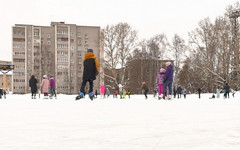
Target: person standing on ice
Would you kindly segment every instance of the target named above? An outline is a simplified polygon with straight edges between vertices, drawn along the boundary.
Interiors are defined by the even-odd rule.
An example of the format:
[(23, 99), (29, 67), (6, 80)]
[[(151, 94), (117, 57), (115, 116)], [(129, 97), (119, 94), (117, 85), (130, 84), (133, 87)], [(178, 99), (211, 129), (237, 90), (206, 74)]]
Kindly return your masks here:
[(105, 98), (104, 93), (105, 95), (105, 85), (103, 83), (100, 87), (100, 89), (101, 99)]
[(142, 90), (144, 90), (145, 99), (149, 98), (147, 96), (147, 92), (148, 94), (149, 89), (146, 84), (146, 82), (142, 82)]
[(108, 97), (109, 99), (110, 93), (110, 92), (109, 88), (106, 88), (107, 99)]
[(199, 96), (199, 100), (201, 96), (201, 91), (202, 91), (200, 87), (198, 90), (197, 89)]
[(165, 72), (164, 85), (163, 91), (161, 95), (160, 94), (160, 98), (163, 98), (163, 93), (165, 93), (167, 88), (168, 88), (168, 99), (171, 100), (172, 93), (172, 89), (173, 75), (174, 70), (172, 65), (171, 62), (166, 62), (166, 64), (167, 68)]
[(180, 85), (179, 85), (177, 89), (178, 100), (180, 98), (181, 99), (182, 90), (183, 90)]
[(230, 87), (227, 82), (226, 85), (224, 87), (226, 93), (225, 94), (225, 98), (227, 98), (227, 96), (229, 100), (229, 97)]
[(218, 88), (217, 87), (216, 92), (217, 98), (220, 98), (220, 93), (222, 90)]
[(49, 85), (49, 81), (47, 75), (44, 75), (43, 78), (41, 85), (42, 89), (42, 93), (44, 93), (44, 99), (48, 99)]
[(122, 99), (123, 89), (123, 87), (120, 83), (119, 86), (119, 91), (120, 99)]
[(36, 79), (34, 74), (33, 73), (29, 81), (29, 87), (31, 88), (32, 98), (32, 99), (36, 99), (37, 87), (37, 83), (38, 83), (37, 79)]
[(93, 91), (93, 81), (96, 80), (96, 76), (98, 75), (99, 71), (99, 64), (96, 57), (95, 56), (92, 49), (88, 49), (84, 59), (84, 66), (83, 75), (83, 79), (80, 91), (80, 93), (76, 98), (76, 100), (83, 98), (85, 91), (85, 87), (88, 81), (90, 85), (89, 92), (89, 96), (92, 101), (94, 96)]
[(163, 93), (163, 97), (164, 99), (165, 95), (163, 92), (165, 75), (165, 69), (163, 68), (161, 68), (159, 73), (156, 79), (156, 83), (158, 86), (158, 98), (160, 101), (160, 95)]
[(54, 94), (56, 100), (57, 97), (56, 96), (56, 89), (55, 91), (56, 87), (55, 81), (53, 76), (51, 74), (50, 79), (50, 94), (51, 92), (50, 98), (52, 98)]

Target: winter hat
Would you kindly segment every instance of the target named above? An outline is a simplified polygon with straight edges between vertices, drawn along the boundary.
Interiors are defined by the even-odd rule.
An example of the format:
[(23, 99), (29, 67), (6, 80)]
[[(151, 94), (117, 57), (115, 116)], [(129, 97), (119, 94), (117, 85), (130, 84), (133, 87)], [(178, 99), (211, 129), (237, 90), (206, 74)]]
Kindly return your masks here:
[(47, 78), (47, 75), (44, 75), (43, 78)]
[(165, 72), (165, 70), (166, 69), (162, 68), (161, 67), (160, 72)]
[(87, 52), (92, 52), (93, 54), (93, 50), (92, 49), (88, 49)]
[(50, 78), (53, 78), (53, 75), (50, 75)]

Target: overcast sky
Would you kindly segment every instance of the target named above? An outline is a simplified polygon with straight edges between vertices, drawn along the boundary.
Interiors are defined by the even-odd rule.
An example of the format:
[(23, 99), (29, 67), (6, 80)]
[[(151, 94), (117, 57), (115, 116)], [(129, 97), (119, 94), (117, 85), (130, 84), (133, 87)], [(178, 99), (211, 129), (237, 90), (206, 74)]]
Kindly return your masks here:
[(1, 54), (0, 56), (0, 60), (5, 60), (12, 61), (12, 56), (11, 33), (12, 27), (16, 24), (28, 24), (49, 26), (51, 21), (64, 21), (71, 24), (94, 26), (99, 26), (102, 28), (109, 24), (116, 24), (120, 22), (127, 22), (137, 31), (140, 39), (153, 37), (155, 34), (164, 33), (167, 35), (169, 41), (171, 41), (174, 34), (177, 33), (187, 41), (188, 41), (187, 33), (197, 27), (200, 20), (208, 17), (212, 20), (218, 16), (223, 15), (227, 6), (234, 4), (237, 0), (118, 0), (120, 1), (112, 0), (7, 0), (1, 0), (0, 10), (1, 24), (1, 32), (0, 40), (1, 44), (0, 49)]

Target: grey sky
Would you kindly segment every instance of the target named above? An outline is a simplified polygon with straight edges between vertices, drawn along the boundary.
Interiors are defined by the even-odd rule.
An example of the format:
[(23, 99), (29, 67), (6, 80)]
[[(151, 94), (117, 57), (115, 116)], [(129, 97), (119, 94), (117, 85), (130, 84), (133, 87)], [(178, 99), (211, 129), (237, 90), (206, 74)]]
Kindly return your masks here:
[(197, 27), (199, 21), (209, 16), (212, 20), (218, 16), (223, 15), (227, 6), (234, 4), (237, 0), (121, 0), (117, 1), (111, 0), (7, 0), (1, 0), (0, 10), (1, 24), (1, 34), (0, 39), (1, 43), (0, 50), (1, 53), (0, 60), (7, 60), (11, 61), (12, 57), (11, 32), (11, 27), (15, 24), (29, 24), (49, 26), (51, 21), (64, 21), (68, 23), (80, 25), (99, 26), (104, 27), (108, 24), (115, 24), (121, 22), (128, 22), (134, 29), (138, 30), (139, 37), (140, 39), (149, 38), (155, 35), (155, 34), (164, 33), (168, 36), (168, 40), (171, 41), (173, 34), (177, 33), (187, 41), (187, 33)]

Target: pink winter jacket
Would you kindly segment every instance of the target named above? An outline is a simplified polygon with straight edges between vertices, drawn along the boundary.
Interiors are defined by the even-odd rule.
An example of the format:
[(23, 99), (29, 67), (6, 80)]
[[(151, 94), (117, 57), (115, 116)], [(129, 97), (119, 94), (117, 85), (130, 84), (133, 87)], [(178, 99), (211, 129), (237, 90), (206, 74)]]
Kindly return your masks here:
[(105, 87), (106, 86), (102, 85), (100, 87), (100, 93), (103, 94), (105, 93)]
[(43, 94), (44, 93), (48, 93), (49, 92), (48, 88), (49, 90), (49, 80), (47, 79), (43, 79), (41, 85)]

